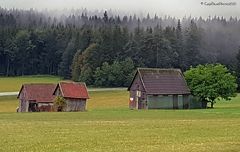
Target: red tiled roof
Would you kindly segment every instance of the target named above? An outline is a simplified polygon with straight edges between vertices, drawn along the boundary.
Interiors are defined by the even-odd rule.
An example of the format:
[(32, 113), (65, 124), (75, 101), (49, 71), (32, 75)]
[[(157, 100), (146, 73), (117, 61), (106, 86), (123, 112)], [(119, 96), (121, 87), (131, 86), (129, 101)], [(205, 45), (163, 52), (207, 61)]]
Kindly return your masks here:
[(39, 84), (35, 83), (37, 84), (26, 84), (22, 85), (22, 87), (19, 93), (18, 98), (19, 98), (21, 93), (25, 94), (24, 95), (25, 100), (30, 100), (38, 102), (53, 102), (53, 101), (55, 97), (53, 94), (53, 92), (56, 87), (56, 85), (54, 84)]
[(60, 86), (60, 91), (62, 92), (62, 96), (66, 98), (72, 98), (85, 99), (89, 99), (89, 97), (86, 85), (85, 84), (85, 83), (68, 82), (60, 82), (58, 85), (59, 88)]
[[(149, 68), (139, 68), (136, 74), (140, 74), (139, 75), (144, 87), (147, 94), (190, 94), (190, 91), (187, 85), (183, 75), (180, 69), (167, 69)], [(130, 86), (128, 90), (129, 90), (131, 86)]]

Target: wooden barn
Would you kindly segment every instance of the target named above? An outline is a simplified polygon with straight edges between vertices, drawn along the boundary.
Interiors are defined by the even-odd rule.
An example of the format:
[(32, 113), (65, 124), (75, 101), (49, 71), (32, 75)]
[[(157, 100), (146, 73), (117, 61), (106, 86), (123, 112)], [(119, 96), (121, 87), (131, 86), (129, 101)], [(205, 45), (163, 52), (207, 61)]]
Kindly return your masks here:
[(55, 84), (23, 84), (20, 90), (17, 98), (19, 99), (19, 107), (18, 112), (28, 112), (47, 111), (52, 111), (53, 101), (55, 97), (53, 94), (54, 90), (55, 90), (56, 86)]
[(89, 97), (86, 85), (85, 84), (85, 83), (66, 82), (60, 82), (55, 89), (53, 94), (56, 96), (60, 96), (64, 98), (66, 101), (67, 105), (64, 110), (65, 111), (85, 111), (86, 109), (86, 102)]
[(61, 82), (56, 85), (57, 84), (26, 84), (22, 85), (21, 90), (20, 90), (17, 98), (19, 99), (19, 105), (18, 112), (30, 112), (53, 111), (53, 106), (55, 97), (58, 96), (62, 96), (66, 101), (66, 107), (63, 111), (82, 111), (86, 110), (86, 102), (89, 97), (87, 89), (85, 83), (63, 82)]
[(129, 108), (132, 109), (188, 109), (190, 101), (189, 101), (191, 93), (187, 85), (181, 70), (177, 69), (168, 69), (148, 68), (138, 68), (133, 80), (128, 88), (130, 95)]

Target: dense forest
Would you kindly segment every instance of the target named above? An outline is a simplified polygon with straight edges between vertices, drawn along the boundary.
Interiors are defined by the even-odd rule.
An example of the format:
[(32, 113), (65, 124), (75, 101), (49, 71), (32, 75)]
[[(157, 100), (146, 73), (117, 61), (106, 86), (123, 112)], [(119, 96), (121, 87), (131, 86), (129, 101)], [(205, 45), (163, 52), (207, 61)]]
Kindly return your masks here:
[(206, 19), (198, 18), (186, 17), (179, 19), (170, 16), (160, 17), (156, 15), (151, 17), (149, 14), (141, 18), (136, 15), (131, 15), (119, 16), (116, 14), (109, 15), (106, 11), (101, 15), (94, 15), (80, 10), (68, 15), (61, 15), (55, 16), (48, 13), (37, 11), (32, 9), (28, 10), (6, 9), (0, 8), (0, 76), (10, 76), (44, 74), (58, 75), (68, 79), (70, 78), (76, 81), (85, 81), (88, 85), (105, 86), (127, 86), (131, 80), (133, 75), (133, 71), (138, 67), (180, 68), (184, 71), (199, 64), (210, 63), (220, 63), (224, 64), (239, 76), (240, 64), (240, 53), (238, 53), (240, 44), (240, 20), (234, 17), (227, 18), (215, 16)]

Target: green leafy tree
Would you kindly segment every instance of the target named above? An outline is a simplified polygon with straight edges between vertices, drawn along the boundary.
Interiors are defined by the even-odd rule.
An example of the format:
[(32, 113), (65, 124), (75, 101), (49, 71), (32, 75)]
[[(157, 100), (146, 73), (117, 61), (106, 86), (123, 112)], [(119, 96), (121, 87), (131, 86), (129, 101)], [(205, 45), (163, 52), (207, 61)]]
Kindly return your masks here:
[(72, 71), (71, 72), (72, 76), (72, 80), (74, 81), (78, 81), (81, 70), (80, 72), (80, 65), (79, 67), (80, 62), (80, 58), (81, 50), (79, 50), (75, 53), (72, 63)]
[(65, 99), (62, 97), (61, 96), (57, 96), (54, 100), (54, 110), (59, 112), (64, 111), (64, 107), (65, 108), (67, 104)]
[(76, 53), (72, 64), (73, 66), (72, 76), (74, 76), (75, 77), (71, 77), (76, 81), (80, 81), (84, 82), (89, 85), (91, 85), (93, 82), (93, 69), (95, 69), (100, 66), (102, 61), (102, 57), (99, 53), (99, 48), (97, 44), (92, 44), (81, 53), (80, 52)]
[(98, 86), (103, 86), (110, 87), (115, 86), (113, 87), (128, 86), (132, 80), (134, 68), (133, 61), (129, 58), (128, 58), (123, 61), (120, 62), (116, 61), (115, 60), (113, 64), (106, 63), (108, 62), (104, 62), (101, 67), (96, 68), (94, 75), (95, 85)]
[(93, 82), (93, 71), (91, 67), (91, 65), (87, 64), (85, 64), (81, 69), (80, 78), (79, 76), (79, 81), (84, 82), (87, 84), (92, 84)]
[(109, 86), (109, 84), (108, 77), (112, 77), (109, 75), (110, 67), (110, 65), (106, 62), (104, 62), (101, 67), (96, 68), (94, 76), (95, 82), (93, 83), (97, 86)]
[(228, 69), (223, 65), (219, 64), (207, 64), (205, 65), (199, 65), (195, 68), (192, 68), (184, 73), (187, 83), (190, 88), (193, 95), (199, 97), (204, 107), (206, 107), (207, 103), (210, 102), (211, 104), (211, 108), (213, 108), (213, 106), (216, 101), (216, 100), (221, 98), (226, 100), (230, 100), (230, 97), (232, 97), (236, 96), (235, 92), (237, 87), (236, 81), (236, 77), (232, 75)]
[(129, 86), (131, 82), (136, 71), (133, 69), (135, 69), (133, 61), (131, 58), (126, 58), (124, 61), (120, 62), (121, 66), (122, 69), (121, 69), (124, 75), (123, 76), (123, 86)]

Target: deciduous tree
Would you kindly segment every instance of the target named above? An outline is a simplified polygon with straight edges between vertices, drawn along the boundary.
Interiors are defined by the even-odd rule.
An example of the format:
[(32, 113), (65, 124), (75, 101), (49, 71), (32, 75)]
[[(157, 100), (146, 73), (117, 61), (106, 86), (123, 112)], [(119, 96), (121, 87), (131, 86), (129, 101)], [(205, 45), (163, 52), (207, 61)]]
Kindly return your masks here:
[(213, 106), (216, 101), (216, 100), (221, 98), (226, 100), (230, 100), (231, 98), (236, 96), (236, 87), (237, 89), (236, 77), (232, 74), (230, 72), (224, 65), (218, 64), (208, 64), (204, 65), (198, 65), (197, 67), (193, 68), (193, 67), (189, 70), (184, 73), (187, 83), (190, 88), (193, 95), (199, 97), (201, 102), (206, 106), (207, 102), (211, 102), (211, 108), (213, 108)]

